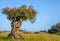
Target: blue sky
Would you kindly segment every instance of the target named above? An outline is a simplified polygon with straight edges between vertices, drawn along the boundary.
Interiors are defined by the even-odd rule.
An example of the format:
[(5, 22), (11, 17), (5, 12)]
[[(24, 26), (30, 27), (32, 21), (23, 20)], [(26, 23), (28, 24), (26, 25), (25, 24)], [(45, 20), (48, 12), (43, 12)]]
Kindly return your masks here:
[[(51, 28), (51, 26), (59, 22), (60, 22), (60, 0), (0, 0), (0, 9), (2, 9), (6, 7), (7, 6), (11, 7), (11, 8), (15, 6), (18, 7), (25, 4), (28, 6), (33, 5), (34, 9), (37, 10), (38, 13), (37, 14), (36, 20), (34, 24), (32, 24), (28, 21), (23, 22), (21, 28), (20, 29), (28, 31), (34, 31), (47, 30)], [(9, 30), (10, 32), (11, 29), (10, 24), (11, 22), (7, 19), (5, 15), (2, 14), (2, 10), (0, 10), (0, 31)]]

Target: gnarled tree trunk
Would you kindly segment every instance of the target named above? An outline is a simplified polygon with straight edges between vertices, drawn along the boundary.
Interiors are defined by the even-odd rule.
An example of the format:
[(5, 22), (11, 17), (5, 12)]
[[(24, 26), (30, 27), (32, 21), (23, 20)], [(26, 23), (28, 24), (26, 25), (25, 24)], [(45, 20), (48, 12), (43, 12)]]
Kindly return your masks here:
[(7, 36), (10, 37), (8, 36), (12, 36), (16, 39), (22, 39), (22, 36), (18, 34), (19, 30), (20, 27), (22, 22), (19, 20), (18, 21), (14, 20), (15, 21), (12, 21), (11, 25), (12, 29), (11, 33)]

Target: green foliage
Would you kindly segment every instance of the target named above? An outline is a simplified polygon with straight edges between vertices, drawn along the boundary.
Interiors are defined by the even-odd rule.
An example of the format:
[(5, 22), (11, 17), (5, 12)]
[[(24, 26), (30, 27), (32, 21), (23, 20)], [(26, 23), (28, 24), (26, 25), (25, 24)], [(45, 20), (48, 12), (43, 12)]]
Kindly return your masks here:
[(2, 12), (4, 14), (8, 16), (6, 17), (10, 20), (14, 20), (16, 18), (22, 19), (24, 21), (28, 20), (32, 22), (34, 22), (35, 18), (37, 13), (36, 10), (35, 11), (32, 5), (28, 7), (25, 5), (20, 6), (22, 7), (15, 8), (17, 7), (12, 8), (8, 7), (4, 8)]
[(47, 31), (50, 33), (59, 33), (60, 35), (60, 23), (58, 23), (54, 25), (51, 27), (52, 28)]

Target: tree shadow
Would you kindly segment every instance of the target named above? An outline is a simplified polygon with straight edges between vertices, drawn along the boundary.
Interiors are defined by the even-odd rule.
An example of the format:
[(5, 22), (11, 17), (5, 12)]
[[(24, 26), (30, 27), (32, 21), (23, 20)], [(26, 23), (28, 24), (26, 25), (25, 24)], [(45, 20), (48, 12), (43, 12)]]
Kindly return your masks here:
[(1, 37), (1, 39), (10, 39), (7, 37)]

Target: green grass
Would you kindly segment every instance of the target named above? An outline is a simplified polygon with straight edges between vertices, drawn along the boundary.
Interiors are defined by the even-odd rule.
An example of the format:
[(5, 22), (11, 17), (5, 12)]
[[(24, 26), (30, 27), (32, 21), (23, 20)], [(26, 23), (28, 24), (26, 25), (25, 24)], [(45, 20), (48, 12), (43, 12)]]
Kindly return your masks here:
[(7, 35), (10, 33), (0, 33), (0, 41), (60, 41), (60, 35), (54, 34), (50, 34), (44, 33), (36, 34), (32, 33), (34, 34), (28, 34), (20, 33), (24, 39), (23, 40), (19, 39), (14, 39), (13, 37), (7, 38)]

